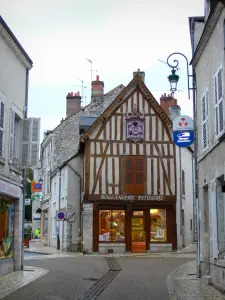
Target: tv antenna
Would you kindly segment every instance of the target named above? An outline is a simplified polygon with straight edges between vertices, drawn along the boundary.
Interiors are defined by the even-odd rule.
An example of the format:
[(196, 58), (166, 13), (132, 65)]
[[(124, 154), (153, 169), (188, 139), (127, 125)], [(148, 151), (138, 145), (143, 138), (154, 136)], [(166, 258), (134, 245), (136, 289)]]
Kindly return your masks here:
[(76, 78), (81, 82), (81, 86), (74, 86), (77, 87), (81, 87), (82, 89), (82, 96), (81, 96), (83, 104), (85, 104), (84, 101), (84, 89), (88, 87), (86, 86), (84, 86), (84, 81), (80, 79), (77, 77)]
[[(167, 62), (166, 62), (162, 60), (158, 59), (158, 61), (167, 65), (168, 65)], [(181, 69), (178, 67), (174, 68), (178, 71)]]
[(97, 72), (101, 70), (93, 70), (92, 67), (92, 60), (91, 60), (87, 58), (86, 59), (91, 65), (91, 70), (84, 70), (87, 71), (91, 71), (91, 84), (92, 82), (92, 73), (93, 71)]

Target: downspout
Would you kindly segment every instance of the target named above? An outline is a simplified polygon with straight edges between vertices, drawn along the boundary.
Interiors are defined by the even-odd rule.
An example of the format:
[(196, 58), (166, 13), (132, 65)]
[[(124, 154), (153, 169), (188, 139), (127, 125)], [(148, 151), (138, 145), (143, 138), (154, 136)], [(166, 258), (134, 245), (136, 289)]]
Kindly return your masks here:
[[(22, 219), (22, 232), (21, 257), (21, 270), (25, 269), (24, 268), (24, 234), (25, 216), (25, 202), (26, 184), (26, 170), (24, 169), (22, 170), (23, 184), (23, 200)], [(24, 119), (27, 118), (28, 104), (28, 98), (29, 80), (29, 68), (26, 68), (26, 72), (25, 91), (25, 104), (24, 111), (23, 115)]]
[[(195, 174), (194, 191), (195, 209), (196, 213), (195, 220), (195, 224), (197, 235), (197, 241), (196, 262), (196, 277), (199, 278), (201, 277), (200, 258), (200, 227), (199, 206), (198, 185), (198, 172), (197, 151), (198, 147), (197, 132), (197, 126), (196, 122), (197, 118), (197, 112), (196, 97), (197, 89), (196, 78), (195, 69), (192, 64), (192, 71), (193, 77), (192, 75), (193, 81), (193, 109), (194, 129), (195, 136), (194, 143), (194, 170)], [(192, 42), (192, 53), (194, 56), (194, 28), (195, 24), (192, 18), (191, 34)]]
[[(75, 169), (68, 163), (65, 164), (74, 172), (74, 173), (78, 178), (79, 176), (80, 188), (80, 194), (79, 192), (80, 196), (80, 222), (79, 226), (80, 228), (79, 227), (80, 234), (80, 238), (82, 235), (82, 225), (83, 227), (82, 220), (82, 213), (81, 213), (82, 211), (81, 206), (82, 208), (81, 197), (82, 184), (81, 175), (77, 173)], [(82, 240), (80, 241), (82, 242)], [(80, 244), (82, 245), (82, 243)]]
[[(57, 250), (60, 250), (60, 221), (58, 221), (57, 228), (58, 228), (57, 233)], [(61, 206), (61, 170), (60, 168), (59, 175), (59, 197), (58, 201), (59, 205), (59, 210)]]
[[(196, 202), (196, 196), (195, 198), (196, 193), (196, 189), (195, 174), (195, 156), (197, 155), (194, 151), (193, 155), (192, 164), (192, 177), (193, 195), (193, 242), (197, 241), (196, 240)], [(191, 25), (191, 37), (192, 53), (192, 57), (194, 54), (194, 35), (195, 23), (193, 19), (192, 18)], [(193, 103), (193, 118), (195, 121), (195, 114), (196, 116), (195, 109), (195, 98), (194, 96)], [(192, 65), (192, 71), (194, 75), (194, 69)], [(196, 136), (196, 131), (195, 134)]]

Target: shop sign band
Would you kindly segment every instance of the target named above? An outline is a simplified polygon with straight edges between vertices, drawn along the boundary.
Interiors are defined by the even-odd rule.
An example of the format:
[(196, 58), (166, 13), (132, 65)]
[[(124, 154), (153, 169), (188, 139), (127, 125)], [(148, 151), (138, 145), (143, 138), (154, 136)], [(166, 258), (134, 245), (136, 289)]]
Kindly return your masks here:
[(104, 195), (100, 195), (100, 200), (120, 200), (137, 201), (142, 201), (146, 200), (153, 201), (160, 201), (165, 200), (164, 197), (165, 196), (159, 195), (106, 195), (102, 194)]

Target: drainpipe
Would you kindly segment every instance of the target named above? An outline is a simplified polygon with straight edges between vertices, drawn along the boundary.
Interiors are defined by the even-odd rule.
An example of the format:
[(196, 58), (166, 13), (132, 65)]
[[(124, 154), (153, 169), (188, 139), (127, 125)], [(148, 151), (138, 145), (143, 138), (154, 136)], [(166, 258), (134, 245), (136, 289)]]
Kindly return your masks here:
[[(58, 228), (57, 233), (57, 250), (60, 250), (60, 221), (58, 221), (57, 228)], [(58, 201), (59, 205), (59, 210), (61, 206), (61, 170), (60, 168), (59, 175), (59, 197)]]
[[(21, 253), (21, 270), (25, 269), (24, 268), (24, 234), (25, 216), (25, 202), (26, 184), (26, 170), (24, 169), (22, 170), (23, 184), (23, 201), (22, 218), (22, 236)], [(28, 104), (28, 97), (29, 79), (29, 68), (27, 68), (26, 70), (26, 74), (25, 91), (25, 102), (24, 115), (24, 119), (27, 118)]]
[[(196, 164), (195, 158), (197, 155), (198, 154), (194, 152), (193, 154), (192, 167), (192, 171), (193, 177), (192, 175), (193, 193), (193, 242), (197, 241), (196, 240), (196, 233), (195, 235), (196, 229), (196, 194), (195, 169), (195, 162)], [(191, 37), (192, 53), (192, 57), (194, 54), (194, 35), (195, 23), (192, 18), (191, 27)], [(193, 117), (195, 123), (195, 101), (193, 101)], [(194, 72), (194, 68), (192, 67), (193, 72)], [(195, 134), (196, 136), (196, 131)], [(195, 148), (194, 151), (196, 150)]]
[[(194, 192), (195, 198), (194, 196), (195, 204), (195, 210), (196, 214), (195, 219), (195, 223), (197, 235), (197, 242), (196, 261), (196, 274), (197, 278), (201, 278), (200, 257), (200, 220), (199, 213), (200, 213), (199, 209), (199, 205), (198, 184), (198, 172), (197, 151), (198, 147), (197, 134), (197, 121), (196, 123), (197, 117), (197, 111), (196, 98), (197, 88), (196, 81), (195, 70), (193, 66), (192, 65), (193, 83), (193, 88), (195, 88), (193, 91), (193, 109), (194, 129), (195, 136), (194, 145), (194, 156), (195, 154), (194, 161), (195, 182), (194, 187), (195, 187)], [(192, 55), (194, 55), (194, 28), (195, 24), (192, 18), (191, 30), (192, 46)]]
[[(81, 191), (82, 189), (81, 182), (82, 184), (81, 175), (77, 173), (75, 169), (68, 163), (65, 164), (73, 171), (75, 175), (79, 177), (80, 187), (80, 194), (79, 192), (80, 196), (80, 225), (79, 223), (80, 229), (79, 228), (80, 232), (80, 238), (82, 235), (82, 225), (83, 227), (82, 220), (82, 215), (81, 210), (82, 212), (81, 207), (82, 206), (81, 199)], [(81, 241), (82, 243), (82, 240)]]

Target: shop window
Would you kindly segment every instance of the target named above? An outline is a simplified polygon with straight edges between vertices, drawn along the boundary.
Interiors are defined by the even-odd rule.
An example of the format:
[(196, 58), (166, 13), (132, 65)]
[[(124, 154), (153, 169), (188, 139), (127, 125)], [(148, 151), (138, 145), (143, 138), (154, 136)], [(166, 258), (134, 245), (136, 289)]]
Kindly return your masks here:
[(145, 189), (146, 168), (145, 157), (137, 156), (129, 156), (127, 157), (123, 157), (123, 174), (124, 186), (123, 190), (125, 194), (145, 194), (146, 187)]
[(0, 259), (8, 258), (12, 258), (13, 256), (13, 230), (14, 212), (14, 208), (13, 203), (7, 200), (1, 199), (0, 200)]
[(99, 242), (125, 242), (125, 211), (123, 210), (100, 210), (99, 213)]
[(167, 241), (166, 214), (166, 209), (150, 209), (151, 231), (151, 242), (165, 242)]

